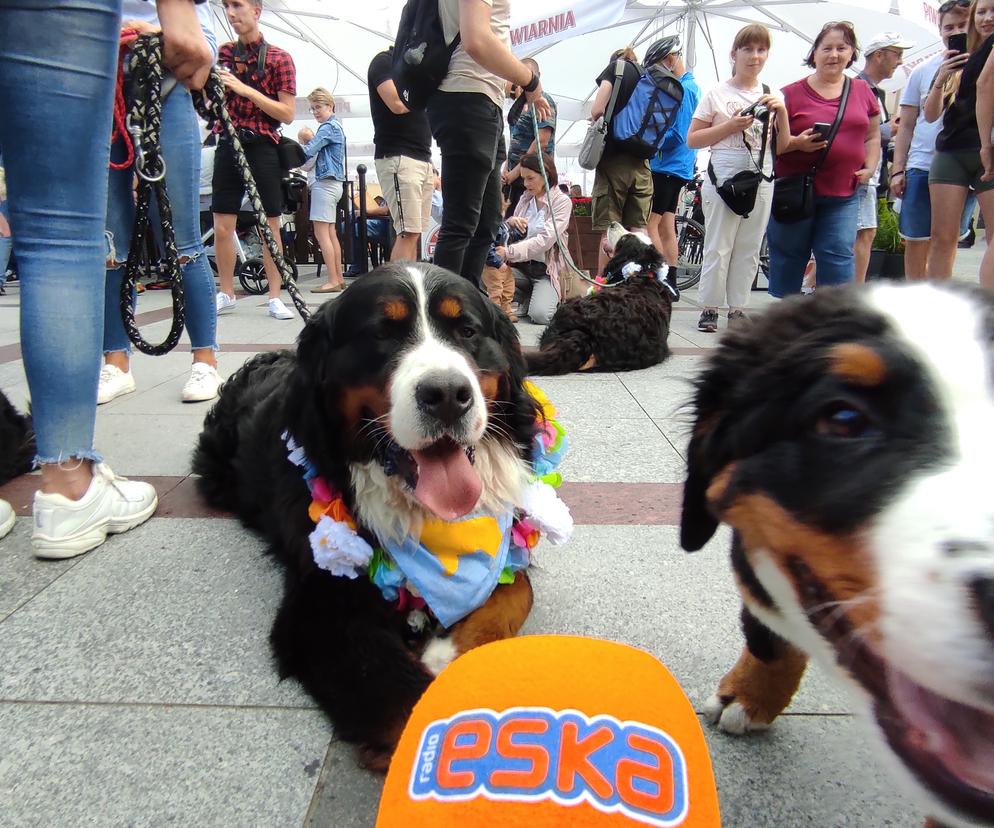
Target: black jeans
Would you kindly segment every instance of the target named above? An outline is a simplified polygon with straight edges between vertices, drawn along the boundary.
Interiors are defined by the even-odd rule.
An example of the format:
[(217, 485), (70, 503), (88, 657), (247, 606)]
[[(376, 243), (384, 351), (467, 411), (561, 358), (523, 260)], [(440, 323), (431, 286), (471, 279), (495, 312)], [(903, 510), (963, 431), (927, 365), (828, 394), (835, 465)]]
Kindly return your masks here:
[(483, 93), (436, 92), (428, 102), (427, 110), (432, 133), (440, 149), (442, 160), (443, 215), (433, 262), (460, 275), (479, 287), (488, 249), (495, 236), (501, 217), (501, 185), (498, 155), (498, 144), (503, 132), (502, 111)]

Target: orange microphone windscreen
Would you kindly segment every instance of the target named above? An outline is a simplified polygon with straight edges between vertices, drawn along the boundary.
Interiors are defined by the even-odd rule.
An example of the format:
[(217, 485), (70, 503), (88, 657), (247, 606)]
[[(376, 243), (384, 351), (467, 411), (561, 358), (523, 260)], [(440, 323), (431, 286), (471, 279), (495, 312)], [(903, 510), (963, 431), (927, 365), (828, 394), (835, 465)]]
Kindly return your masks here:
[(474, 649), (457, 659), (438, 676), (415, 707), (392, 760), (381, 799), (377, 823), (378, 828), (473, 828), (646, 825), (715, 828), (720, 825), (718, 800), (708, 750), (696, 714), (676, 680), (660, 662), (643, 651), (612, 642), (570, 636), (526, 636), (493, 643)]

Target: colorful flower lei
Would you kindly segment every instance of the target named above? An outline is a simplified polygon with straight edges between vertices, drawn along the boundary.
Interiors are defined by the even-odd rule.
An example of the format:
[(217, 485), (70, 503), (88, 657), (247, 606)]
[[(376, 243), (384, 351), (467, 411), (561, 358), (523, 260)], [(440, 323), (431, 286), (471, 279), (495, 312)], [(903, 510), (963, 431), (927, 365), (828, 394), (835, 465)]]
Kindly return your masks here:
[[(425, 602), (411, 586), (385, 549), (372, 547), (357, 531), (358, 527), (340, 492), (319, 475), (291, 434), (284, 432), (282, 436), (288, 450), (288, 460), (304, 470), (304, 479), (313, 498), (307, 512), (316, 525), (309, 538), (316, 565), (334, 575), (354, 579), (364, 572), (380, 590), (386, 600), (396, 601), (398, 611), (408, 611), (408, 622), (414, 629), (421, 629), (428, 620)], [(555, 491), (562, 484), (562, 477), (557, 470), (568, 447), (566, 432), (556, 418), (556, 410), (544, 393), (531, 382), (525, 381), (526, 389), (539, 405), (540, 413), (536, 419), (537, 429), (530, 459), (533, 472), (523, 494), (523, 509), (516, 510), (512, 521), (508, 563), (500, 576), (499, 583), (514, 582), (514, 572), (529, 566), (531, 553), (543, 534), (555, 545), (565, 543), (572, 535), (573, 521), (568, 508)]]

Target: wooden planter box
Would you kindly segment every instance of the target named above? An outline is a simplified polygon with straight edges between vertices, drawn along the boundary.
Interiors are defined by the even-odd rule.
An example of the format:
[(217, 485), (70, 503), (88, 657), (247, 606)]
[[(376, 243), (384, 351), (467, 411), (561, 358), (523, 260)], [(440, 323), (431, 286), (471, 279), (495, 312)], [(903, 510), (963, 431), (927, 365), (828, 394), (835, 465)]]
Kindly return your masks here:
[(569, 229), (568, 249), (576, 265), (580, 268), (594, 273), (598, 273), (598, 256), (602, 233), (592, 230), (592, 217), (572, 215), (570, 220)]

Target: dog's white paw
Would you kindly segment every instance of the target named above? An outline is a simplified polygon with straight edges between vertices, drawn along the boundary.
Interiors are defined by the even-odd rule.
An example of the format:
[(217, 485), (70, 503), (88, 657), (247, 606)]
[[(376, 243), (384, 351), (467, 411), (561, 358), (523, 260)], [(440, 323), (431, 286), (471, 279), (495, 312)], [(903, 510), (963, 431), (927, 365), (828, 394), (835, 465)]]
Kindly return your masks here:
[(743, 705), (736, 701), (725, 703), (716, 693), (706, 701), (703, 707), (703, 713), (709, 723), (717, 725), (718, 729), (724, 732), (735, 735), (742, 735), (748, 732), (765, 730), (769, 728), (769, 724), (753, 721)]
[(450, 638), (435, 638), (427, 646), (421, 657), (422, 662), (431, 673), (437, 676), (453, 661), (458, 654), (455, 646)]

